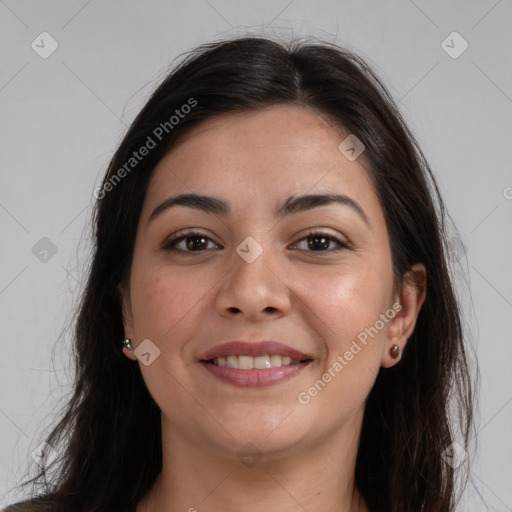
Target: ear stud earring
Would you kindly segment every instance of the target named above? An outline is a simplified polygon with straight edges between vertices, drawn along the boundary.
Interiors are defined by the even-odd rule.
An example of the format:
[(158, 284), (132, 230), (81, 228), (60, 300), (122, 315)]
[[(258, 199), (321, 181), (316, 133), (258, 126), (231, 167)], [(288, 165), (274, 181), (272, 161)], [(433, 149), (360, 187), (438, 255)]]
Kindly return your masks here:
[(394, 344), (390, 349), (389, 352), (390, 356), (394, 359), (395, 359), (401, 355), (400, 348), (398, 345)]
[(127, 348), (128, 350), (132, 350), (131, 339), (127, 338), (123, 340), (122, 346), (123, 348)]

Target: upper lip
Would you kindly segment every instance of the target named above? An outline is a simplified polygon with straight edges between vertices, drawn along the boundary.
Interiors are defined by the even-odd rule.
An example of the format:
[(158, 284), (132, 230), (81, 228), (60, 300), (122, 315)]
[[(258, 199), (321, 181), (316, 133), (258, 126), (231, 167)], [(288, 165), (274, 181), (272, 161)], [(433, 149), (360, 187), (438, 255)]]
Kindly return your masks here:
[(265, 340), (259, 342), (233, 341), (218, 345), (208, 350), (199, 356), (200, 360), (206, 361), (222, 357), (226, 357), (231, 355), (256, 357), (266, 355), (276, 355), (287, 356), (297, 360), (314, 359), (309, 355), (277, 341)]

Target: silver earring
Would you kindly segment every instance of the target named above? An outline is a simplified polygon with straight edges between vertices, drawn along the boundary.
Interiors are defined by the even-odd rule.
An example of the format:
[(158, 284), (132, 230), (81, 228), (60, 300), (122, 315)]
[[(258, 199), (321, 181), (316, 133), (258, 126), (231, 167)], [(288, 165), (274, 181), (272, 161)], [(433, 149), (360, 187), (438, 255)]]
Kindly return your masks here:
[(127, 338), (125, 339), (124, 340), (122, 346), (125, 348), (129, 349), (127, 350), (132, 350), (131, 339)]

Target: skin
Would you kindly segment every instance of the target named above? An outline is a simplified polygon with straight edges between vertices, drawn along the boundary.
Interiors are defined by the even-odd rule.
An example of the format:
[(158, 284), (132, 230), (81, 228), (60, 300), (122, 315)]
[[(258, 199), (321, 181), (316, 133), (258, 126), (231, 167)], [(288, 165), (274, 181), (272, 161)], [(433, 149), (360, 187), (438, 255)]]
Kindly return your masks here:
[[(192, 130), (161, 160), (153, 173), (140, 217), (130, 281), (122, 292), (125, 336), (131, 338), (134, 349), (146, 338), (159, 348), (160, 354), (149, 366), (138, 362), (147, 386), (162, 413), (163, 469), (152, 489), (137, 507), (137, 512), (176, 511), (284, 511), (360, 512), (369, 510), (354, 484), (355, 462), (365, 404), (380, 367), (391, 367), (400, 360), (391, 358), (389, 348), (396, 343), (403, 351), (425, 298), (425, 266), (416, 264), (409, 275), (420, 287), (405, 283), (401, 289), (394, 289), (390, 245), (382, 208), (369, 180), (362, 157), (350, 162), (337, 147), (348, 133), (312, 110), (280, 105), (253, 113), (223, 115), (206, 121)], [(199, 354), (225, 341), (275, 339), (314, 356), (313, 362), (295, 377), (267, 388), (239, 388), (216, 379), (198, 363)], [(369, 226), (349, 206), (328, 204), (278, 220), (272, 211), (291, 195), (322, 192), (343, 193), (359, 203), (368, 218)], [(348, 350), (357, 336), (399, 302), (401, 309), (351, 360), (306, 404), (299, 403), (298, 394), (308, 390)], [(148, 222), (149, 215), (164, 199), (183, 192), (216, 196), (229, 202), (234, 213), (226, 217), (177, 205)], [(193, 228), (208, 238), (203, 246), (198, 239), (180, 242), (178, 246), (190, 255), (175, 254), (160, 248), (173, 234), (186, 228)], [(329, 254), (338, 244), (311, 246), (308, 229), (317, 228), (328, 235), (350, 244), (350, 248)], [(247, 236), (253, 237), (264, 251), (250, 264), (236, 253), (236, 249)], [(254, 465), (245, 465), (236, 453), (249, 442), (256, 447), (261, 457)], [(137, 361), (133, 350), (124, 349), (125, 356)]]

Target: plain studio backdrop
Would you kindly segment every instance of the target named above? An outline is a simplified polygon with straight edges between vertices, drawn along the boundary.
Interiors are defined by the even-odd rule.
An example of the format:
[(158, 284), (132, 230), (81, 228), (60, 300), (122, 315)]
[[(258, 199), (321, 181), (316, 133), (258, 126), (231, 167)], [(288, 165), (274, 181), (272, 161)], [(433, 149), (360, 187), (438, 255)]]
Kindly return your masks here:
[(451, 1), (426, 1), (266, 0), (259, 3), (233, 0), (149, 1), (94, 0), (52, 1), (0, 1), (0, 179), (0, 321), (2, 327), (0, 369), (0, 507), (13, 502), (19, 497), (12, 489), (29, 464), (35, 464), (43, 426), (48, 426), (70, 389), (69, 332), (58, 338), (70, 318), (73, 302), (79, 293), (90, 248), (90, 217), (95, 190), (124, 131), (178, 54), (202, 43), (242, 34), (320, 37), (355, 51), (370, 63), (391, 91), (433, 169), (457, 229), (451, 239), (451, 248), (462, 266), (455, 273), (465, 296), (464, 271), (468, 278), (475, 310), (464, 301), (466, 320), (471, 329), (481, 374), (480, 406), (476, 428), (476, 456), (462, 511), (512, 511), (512, 371), (512, 346), (509, 321), (512, 317), (512, 174), (511, 170), (512, 102), (512, 4), (511, 0)]

